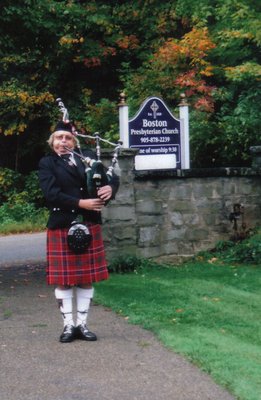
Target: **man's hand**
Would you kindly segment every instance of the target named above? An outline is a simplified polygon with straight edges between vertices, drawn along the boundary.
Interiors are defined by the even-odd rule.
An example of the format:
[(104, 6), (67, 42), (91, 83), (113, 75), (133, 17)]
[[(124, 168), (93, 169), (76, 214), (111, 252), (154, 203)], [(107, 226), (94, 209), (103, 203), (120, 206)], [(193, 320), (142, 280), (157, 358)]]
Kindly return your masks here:
[(100, 188), (99, 189), (97, 193), (100, 199), (103, 199), (101, 200), (106, 201), (110, 199), (112, 195), (112, 189), (110, 185), (105, 185), (107, 186), (104, 186)]
[(79, 207), (87, 210), (91, 210), (101, 212), (103, 208), (105, 203), (103, 199), (99, 198), (94, 198), (96, 199), (81, 199), (79, 202)]

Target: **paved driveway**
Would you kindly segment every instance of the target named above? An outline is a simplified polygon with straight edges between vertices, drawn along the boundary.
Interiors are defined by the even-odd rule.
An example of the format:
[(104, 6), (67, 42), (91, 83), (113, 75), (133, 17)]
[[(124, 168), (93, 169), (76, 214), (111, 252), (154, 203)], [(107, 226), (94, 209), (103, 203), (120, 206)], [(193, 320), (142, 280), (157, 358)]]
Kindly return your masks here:
[(91, 308), (89, 320), (91, 328), (98, 336), (98, 342), (87, 342), (77, 341), (67, 344), (59, 343), (58, 338), (62, 328), (62, 320), (56, 304), (52, 287), (45, 285), (45, 233), (33, 233), (0, 237), (0, 393), (1, 400), (155, 400), (234, 400), (233, 396), (213, 382), (211, 378), (182, 357), (163, 347), (153, 334), (136, 326), (132, 326), (124, 319), (103, 306), (94, 304)]
[(0, 266), (3, 266), (11, 264), (14, 265), (21, 264), (25, 264), (31, 262), (40, 262), (45, 261), (45, 255), (46, 235), (45, 231), (40, 233), (20, 234), (14, 235), (0, 236)]
[[(0, 269), (0, 400), (234, 400), (233, 396), (214, 383), (212, 379), (182, 357), (163, 347), (151, 332), (129, 324), (127, 320), (104, 307), (94, 303), (90, 310), (89, 321), (90, 327), (98, 336), (98, 342), (86, 342), (77, 340), (72, 343), (61, 344), (58, 340), (62, 327), (62, 319), (55, 300), (53, 288), (46, 285), (44, 267), (31, 264), (25, 267), (21, 266)], [(99, 291), (99, 284), (95, 289)]]

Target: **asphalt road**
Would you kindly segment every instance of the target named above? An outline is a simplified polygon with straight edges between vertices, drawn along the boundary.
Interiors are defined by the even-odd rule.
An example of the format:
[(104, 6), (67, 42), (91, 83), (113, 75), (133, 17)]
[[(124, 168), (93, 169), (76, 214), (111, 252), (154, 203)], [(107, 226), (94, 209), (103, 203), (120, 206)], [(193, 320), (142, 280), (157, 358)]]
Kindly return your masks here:
[(45, 254), (46, 236), (46, 232), (37, 233), (21, 234), (14, 235), (0, 236), (0, 266), (16, 265), (23, 264), (23, 265), (31, 262), (36, 263), (45, 261)]
[[(95, 304), (95, 298), (88, 317), (90, 329), (98, 335), (98, 342), (85, 342), (77, 340), (72, 343), (62, 344), (58, 341), (62, 328), (62, 320), (54, 296), (54, 288), (46, 285), (45, 278), (45, 233), (0, 237), (0, 252), (1, 256), (0, 271), (0, 400), (152, 400), (235, 400), (233, 396), (214, 382), (211, 378), (183, 357), (164, 347), (152, 333), (137, 326), (131, 325), (121, 316), (114, 313), (108, 308)], [(97, 284), (96, 291), (100, 290)]]
[[(44, 265), (21, 266), (4, 268), (0, 268), (0, 400), (234, 400), (233, 396), (219, 386), (207, 375), (181, 356), (163, 346), (152, 333), (137, 326), (131, 325), (123, 317), (100, 305), (94, 303), (91, 307), (88, 319), (90, 329), (98, 335), (98, 342), (87, 342), (76, 340), (71, 343), (59, 343), (58, 338), (62, 329), (62, 319), (55, 300), (53, 288), (46, 285), (45, 280)], [(97, 284), (96, 291), (100, 290)]]

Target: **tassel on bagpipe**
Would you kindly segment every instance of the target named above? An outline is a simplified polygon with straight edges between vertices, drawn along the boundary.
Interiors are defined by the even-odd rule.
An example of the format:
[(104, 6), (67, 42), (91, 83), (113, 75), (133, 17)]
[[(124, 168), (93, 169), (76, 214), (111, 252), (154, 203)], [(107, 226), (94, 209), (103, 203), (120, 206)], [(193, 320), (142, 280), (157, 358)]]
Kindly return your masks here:
[[(65, 147), (68, 151), (74, 154), (80, 158), (84, 164), (85, 168), (87, 183), (88, 192), (91, 197), (97, 197), (97, 192), (99, 188), (106, 185), (110, 183), (114, 174), (120, 175), (116, 173), (116, 169), (120, 172), (118, 161), (118, 157), (122, 143), (120, 140), (117, 144), (101, 138), (97, 131), (93, 136), (84, 134), (77, 132), (76, 128), (72, 123), (73, 129), (73, 134), (77, 137), (81, 137), (87, 139), (95, 140), (96, 146), (96, 155), (97, 159), (93, 159), (89, 157), (85, 157), (82, 152), (79, 140), (78, 143), (78, 148), (79, 152)], [(100, 141), (104, 142), (114, 147), (114, 152), (112, 158), (111, 165), (106, 169), (101, 160), (101, 154)], [(56, 101), (58, 102), (58, 106), (63, 116), (63, 123), (70, 123), (68, 110), (65, 107), (63, 103), (59, 97)]]

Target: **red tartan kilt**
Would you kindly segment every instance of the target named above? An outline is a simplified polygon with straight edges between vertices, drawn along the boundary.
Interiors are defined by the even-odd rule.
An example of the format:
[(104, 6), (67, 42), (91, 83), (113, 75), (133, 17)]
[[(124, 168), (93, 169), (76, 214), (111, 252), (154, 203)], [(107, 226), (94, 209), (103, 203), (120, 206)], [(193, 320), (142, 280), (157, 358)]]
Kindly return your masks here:
[(101, 226), (97, 224), (86, 223), (87, 226), (92, 236), (91, 243), (87, 250), (84, 254), (74, 254), (69, 248), (67, 244), (67, 238), (68, 228), (51, 230), (47, 229), (47, 283), (50, 285), (70, 285), (89, 284), (103, 280), (108, 279), (108, 273), (104, 247), (102, 236)]

